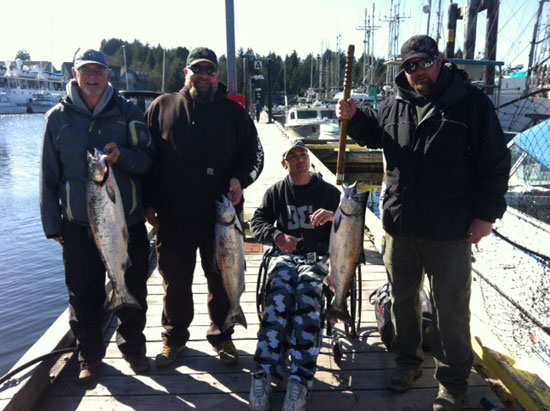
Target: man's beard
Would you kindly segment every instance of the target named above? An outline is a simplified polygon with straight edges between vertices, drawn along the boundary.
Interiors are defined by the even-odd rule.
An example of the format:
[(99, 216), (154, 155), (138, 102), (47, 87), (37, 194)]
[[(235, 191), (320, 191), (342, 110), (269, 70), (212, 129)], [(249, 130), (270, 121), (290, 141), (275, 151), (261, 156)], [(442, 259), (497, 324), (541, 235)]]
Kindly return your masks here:
[(199, 103), (203, 104), (213, 102), (215, 94), (217, 90), (217, 84), (208, 86), (207, 90), (200, 90), (189, 80), (185, 82), (187, 87), (188, 87), (191, 98)]
[(413, 85), (412, 88), (418, 93), (426, 97), (426, 96), (430, 95), (434, 88), (435, 88), (435, 84), (432, 80), (428, 80), (422, 83)]

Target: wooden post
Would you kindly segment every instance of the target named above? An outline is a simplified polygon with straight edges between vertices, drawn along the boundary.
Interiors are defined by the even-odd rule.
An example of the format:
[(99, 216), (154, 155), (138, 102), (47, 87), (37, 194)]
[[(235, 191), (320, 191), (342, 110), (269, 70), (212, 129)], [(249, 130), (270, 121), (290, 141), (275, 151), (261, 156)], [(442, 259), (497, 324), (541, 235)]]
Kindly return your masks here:
[(457, 3), (450, 3), (448, 11), (447, 35), (446, 54), (445, 52), (447, 58), (453, 58), (454, 56), (455, 45), (456, 35), (456, 30), (457, 20), (459, 17), (458, 7)]
[(474, 59), (475, 55), (476, 32), (477, 18), (477, 14), (479, 10), (480, 6), (480, 0), (469, 0), (465, 8), (464, 18), (465, 26), (464, 56), (465, 59)]
[[(344, 180), (345, 160), (345, 153), (347, 133), (348, 124), (348, 120), (342, 120), (341, 124), (337, 162), (336, 175), (336, 185), (342, 185)], [(344, 90), (343, 97), (344, 101), (348, 100), (350, 96), (353, 72), (354, 45), (349, 45), (348, 48), (344, 82)]]

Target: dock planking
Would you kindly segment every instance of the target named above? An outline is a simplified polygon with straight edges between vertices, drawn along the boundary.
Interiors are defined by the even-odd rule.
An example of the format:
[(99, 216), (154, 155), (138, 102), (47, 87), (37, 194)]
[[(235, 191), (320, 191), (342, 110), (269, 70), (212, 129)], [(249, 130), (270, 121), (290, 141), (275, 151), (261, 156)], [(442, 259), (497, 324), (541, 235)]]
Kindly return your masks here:
[[(105, 335), (107, 350), (99, 377), (91, 384), (82, 386), (76, 383), (78, 364), (73, 360), (59, 376), (49, 391), (43, 396), (35, 409), (40, 410), (176, 410), (187, 409), (210, 410), (222, 408), (229, 410), (247, 409), (250, 384), (250, 373), (255, 369), (253, 359), (259, 322), (256, 314), (255, 293), (257, 275), (262, 253), (252, 252), (247, 253), (246, 290), (241, 299), (249, 329), (237, 326), (233, 338), (241, 357), (238, 365), (231, 367), (221, 364), (205, 337), (209, 324), (206, 281), (199, 263), (195, 271), (193, 288), (195, 308), (195, 316), (190, 328), (191, 336), (186, 349), (171, 367), (155, 368), (154, 357), (162, 348), (160, 319), (162, 308), (162, 280), (156, 269), (148, 280), (148, 312), (145, 333), (147, 340), (147, 354), (151, 363), (151, 369), (146, 375), (135, 375), (122, 357), (114, 338), (116, 318), (110, 325)], [(394, 366), (394, 355), (386, 351), (379, 338), (372, 306), (368, 301), (369, 294), (387, 279), (380, 255), (371, 242), (365, 239), (367, 264), (362, 267), (362, 321), (358, 339), (351, 341), (342, 339), (343, 357), (340, 365), (336, 364), (332, 349), (332, 337), (325, 336), (320, 356), (313, 390), (307, 404), (308, 410), (430, 410), (438, 388), (433, 375), (435, 365), (431, 353), (426, 353), (424, 373), (407, 393), (395, 394), (386, 389), (386, 382)], [(264, 171), (257, 182), (245, 190), (245, 219), (249, 220), (261, 200), (266, 189), (286, 173), (279, 163), (286, 138), (274, 124), (258, 124), (258, 129), (266, 155)], [(500, 401), (474, 369), (469, 381), (470, 387), (465, 409), (484, 409), (480, 404), (480, 399), (485, 396), (497, 405)], [(282, 407), (285, 383), (275, 381), (271, 409), (276, 410)], [(333, 333), (343, 335), (338, 324)], [(0, 406), (5, 407), (7, 400), (1, 397)]]

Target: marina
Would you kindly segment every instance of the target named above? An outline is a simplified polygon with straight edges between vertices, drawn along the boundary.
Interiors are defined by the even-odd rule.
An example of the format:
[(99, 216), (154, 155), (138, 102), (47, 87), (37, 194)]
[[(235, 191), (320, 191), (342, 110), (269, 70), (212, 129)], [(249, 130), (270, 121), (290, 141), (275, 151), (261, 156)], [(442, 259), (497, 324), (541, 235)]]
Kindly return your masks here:
[[(170, 368), (156, 368), (153, 359), (162, 350), (161, 327), (163, 288), (154, 253), (151, 248), (146, 335), (147, 356), (153, 368), (145, 375), (136, 375), (123, 358), (115, 342), (116, 317), (105, 317), (104, 340), (107, 350), (98, 379), (88, 385), (77, 385), (78, 363), (68, 322), (67, 297), (60, 245), (43, 237), (38, 208), (38, 175), (44, 115), (20, 113), (45, 113), (63, 97), (72, 63), (64, 63), (63, 75), (45, 62), (14, 60), (0, 65), (0, 206), (5, 213), (0, 223), (2, 269), (0, 275), (3, 297), (0, 302), (0, 375), (10, 371), (0, 382), (0, 410), (125, 410), (247, 408), (259, 324), (255, 289), (266, 246), (246, 237), (246, 289), (240, 300), (249, 328), (236, 327), (233, 337), (241, 358), (236, 367), (222, 365), (204, 336), (209, 325), (206, 280), (199, 263), (194, 276), (195, 315), (187, 348)], [(550, 77), (548, 67), (548, 30), (538, 30), (545, 0), (540, 1), (527, 65), (511, 67), (496, 59), (496, 35), (499, 1), (468, 0), (465, 7), (450, 3), (448, 21), (449, 37), (444, 52), (449, 61), (467, 72), (471, 82), (486, 92), (492, 100), (512, 152), (512, 169), (507, 196), (508, 211), (494, 224), (492, 234), (475, 247), (472, 254), (471, 334), (475, 360), (464, 410), (550, 410), (550, 309), (548, 303), (550, 263), (548, 248), (550, 241)], [(343, 172), (345, 184), (360, 181), (370, 186), (371, 194), (365, 218), (364, 252), (366, 259), (358, 285), (357, 336), (350, 336), (340, 323), (325, 334), (308, 410), (430, 410), (438, 389), (433, 356), (426, 351), (423, 374), (404, 395), (389, 392), (386, 382), (395, 366), (393, 353), (387, 351), (377, 330), (374, 309), (368, 297), (388, 280), (381, 256), (384, 246), (384, 232), (379, 219), (380, 191), (384, 177), (383, 152), (360, 146), (347, 139)], [(267, 188), (286, 175), (279, 156), (290, 140), (303, 140), (310, 152), (312, 170), (336, 185), (339, 133), (344, 126), (337, 121), (333, 105), (342, 94), (340, 76), (343, 55), (337, 39), (337, 51), (309, 57), (308, 64), (287, 73), (287, 55), (276, 78), (270, 68), (278, 59), (243, 58), (243, 95), (235, 96), (237, 83), (228, 60), (227, 79), (230, 98), (266, 103), (257, 127), (265, 152), (265, 168), (258, 181), (245, 191), (245, 221), (249, 221)], [(393, 79), (402, 61), (396, 51), (400, 20), (399, 1), (391, 1), (389, 48), (384, 65), (386, 81), (375, 80), (374, 37), (374, 8), (371, 22), (365, 13), (365, 46), (362, 58), (363, 77), (355, 81), (351, 96), (362, 107), (374, 107), (394, 89)], [(101, 45), (110, 48), (109, 63), (124, 60), (124, 78), (120, 66), (112, 66), (120, 93), (144, 110), (161, 91), (132, 90), (138, 78), (151, 85), (149, 74), (127, 69), (125, 42), (113, 39)], [(299, 71), (310, 72), (307, 98), (296, 95), (298, 104), (287, 106), (287, 74), (294, 76)], [(486, 49), (474, 57), (475, 27), (478, 12), (487, 12)], [(284, 106), (272, 106), (273, 80), (284, 76)], [(454, 56), (456, 20), (464, 20), (464, 49), (459, 57)], [(272, 409), (282, 408), (285, 382), (275, 382)], [(150, 51), (138, 54), (133, 47), (128, 55), (146, 55), (149, 66), (157, 71), (161, 58), (157, 52), (156, 63)], [(162, 91), (165, 92), (165, 59), (162, 55)], [(229, 61), (236, 53), (230, 47), (228, 30)], [(314, 71), (318, 76), (318, 87), (313, 88)]]
[[(153, 366), (148, 374), (137, 376), (132, 372), (116, 347), (113, 334), (115, 325), (111, 322), (106, 331), (107, 354), (98, 379), (89, 386), (77, 385), (78, 364), (70, 354), (63, 354), (59, 360), (51, 359), (16, 376), (16, 382), (4, 383), (0, 392), (0, 405), (7, 410), (28, 409), (34, 401), (36, 410), (150, 409), (247, 409), (251, 372), (254, 368), (252, 356), (255, 349), (258, 320), (255, 305), (255, 286), (263, 249), (260, 244), (250, 242), (247, 248), (246, 290), (240, 299), (248, 322), (248, 330), (237, 326), (233, 337), (242, 359), (236, 367), (227, 367), (220, 363), (204, 336), (209, 324), (206, 303), (206, 281), (200, 268), (196, 268), (193, 288), (195, 296), (195, 318), (191, 326), (191, 339), (186, 350), (171, 368), (159, 369)], [(386, 275), (380, 256), (367, 235), (364, 243), (367, 262), (362, 268), (362, 300), (361, 325), (358, 331), (359, 338), (351, 341), (343, 340), (343, 356), (340, 367), (335, 360), (331, 338), (325, 336), (314, 385), (307, 407), (313, 410), (341, 410), (345, 409), (398, 410), (404, 409), (429, 410), (437, 391), (437, 382), (432, 378), (434, 364), (430, 353), (426, 353), (423, 375), (409, 392), (402, 394), (393, 394), (386, 389), (386, 381), (394, 366), (393, 355), (385, 350), (376, 331), (373, 307), (368, 301), (369, 294), (386, 280)], [(258, 181), (245, 191), (245, 220), (249, 220), (267, 188), (285, 175), (279, 159), (287, 138), (275, 124), (259, 123), (258, 128), (265, 151), (274, 155), (267, 155), (264, 171)], [(148, 282), (147, 351), (150, 362), (162, 347), (160, 320), (163, 291), (159, 274), (154, 270)], [(47, 351), (70, 345), (70, 338), (61, 338), (68, 330), (66, 312), (17, 364), (14, 368)], [(473, 371), (469, 382), (468, 409), (485, 409), (479, 402), (484, 398), (495, 404), (500, 404), (498, 398), (477, 371)], [(284, 385), (279, 384), (275, 386), (272, 402), (273, 409), (280, 409), (284, 394)], [(312, 155), (312, 162), (329, 182), (331, 178)], [(334, 333), (343, 333), (338, 326)]]

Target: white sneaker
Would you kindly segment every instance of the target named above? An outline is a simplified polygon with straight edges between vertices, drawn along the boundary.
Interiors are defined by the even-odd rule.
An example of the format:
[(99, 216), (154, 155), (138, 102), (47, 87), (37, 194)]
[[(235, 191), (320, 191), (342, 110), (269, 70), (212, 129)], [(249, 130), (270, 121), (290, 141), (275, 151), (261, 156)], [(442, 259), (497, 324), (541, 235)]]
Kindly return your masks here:
[(249, 410), (254, 411), (264, 411), (269, 410), (270, 406), (270, 398), (272, 394), (271, 379), (267, 377), (264, 373), (259, 374), (253, 374), (252, 377), (250, 394), (249, 401)]
[(309, 397), (308, 391), (306, 387), (296, 380), (290, 379), (287, 384), (286, 393), (282, 410), (285, 411), (301, 411), (305, 410), (306, 401)]

